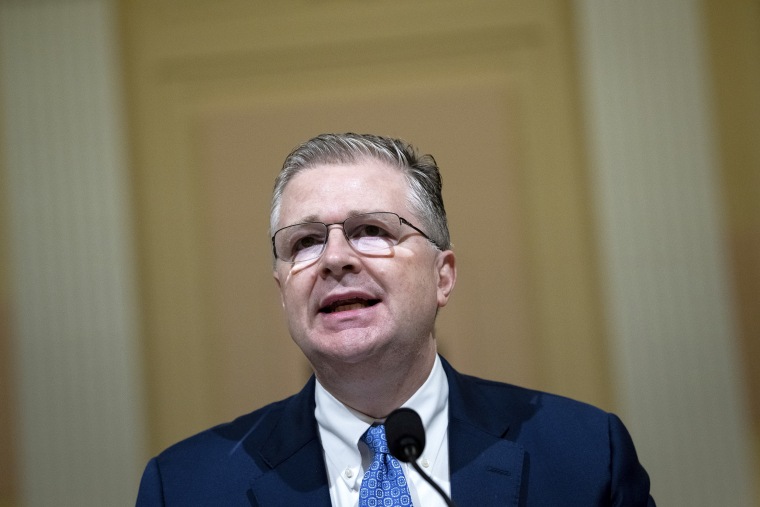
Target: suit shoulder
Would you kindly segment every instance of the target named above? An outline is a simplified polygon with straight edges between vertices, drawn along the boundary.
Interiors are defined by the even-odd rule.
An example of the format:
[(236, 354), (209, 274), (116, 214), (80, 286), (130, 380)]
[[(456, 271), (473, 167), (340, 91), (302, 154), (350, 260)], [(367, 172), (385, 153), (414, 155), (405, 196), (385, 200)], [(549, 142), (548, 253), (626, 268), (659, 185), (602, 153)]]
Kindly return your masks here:
[(247, 414), (242, 415), (231, 421), (212, 427), (182, 440), (167, 448), (157, 456), (158, 463), (164, 463), (177, 460), (183, 461), (191, 455), (195, 461), (200, 455), (210, 458), (216, 455), (228, 457), (239, 451), (244, 451), (243, 447), (249, 448), (263, 441), (271, 430), (283, 408), (293, 397), (291, 397), (264, 406)]
[(241, 494), (246, 496), (251, 478), (260, 474), (268, 468), (260, 453), (263, 443), (282, 417), (282, 412), (293, 397), (285, 400), (270, 404), (234, 420), (211, 428), (185, 439), (169, 447), (149, 462), (143, 475), (137, 505), (236, 505), (247, 504)]
[[(507, 438), (522, 446), (530, 460), (531, 486), (545, 495), (547, 484), (553, 484), (554, 490), (564, 492), (548, 504), (556, 505), (572, 495), (578, 498), (582, 489), (598, 499), (609, 498), (617, 505), (617, 499), (628, 498), (626, 505), (655, 505), (649, 494), (650, 484), (648, 475), (640, 463), (631, 437), (621, 420), (615, 415), (592, 405), (563, 396), (504, 383), (472, 378), (490, 400), (497, 404), (501, 399), (504, 417), (511, 422)], [(590, 500), (583, 505), (598, 505), (598, 500)]]
[(520, 420), (540, 420), (559, 423), (568, 420), (586, 424), (606, 426), (610, 414), (604, 410), (588, 403), (565, 396), (497, 381), (485, 379), (468, 375), (461, 375), (465, 384), (469, 384), (475, 388), (471, 391), (482, 397), (489, 406), (498, 407), (511, 419), (516, 418)]

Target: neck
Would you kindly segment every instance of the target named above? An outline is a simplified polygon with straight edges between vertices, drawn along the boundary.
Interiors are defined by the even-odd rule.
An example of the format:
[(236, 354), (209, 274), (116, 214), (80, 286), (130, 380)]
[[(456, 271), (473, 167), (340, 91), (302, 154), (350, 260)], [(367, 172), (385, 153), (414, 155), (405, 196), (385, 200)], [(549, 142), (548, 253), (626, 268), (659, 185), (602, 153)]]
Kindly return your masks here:
[(418, 356), (395, 361), (372, 360), (349, 365), (343, 364), (332, 367), (328, 364), (315, 369), (316, 375), (323, 387), (337, 399), (349, 407), (375, 419), (383, 419), (409, 399), (419, 389), (429, 376), (435, 360), (436, 351), (434, 344), (432, 348), (420, 352)]

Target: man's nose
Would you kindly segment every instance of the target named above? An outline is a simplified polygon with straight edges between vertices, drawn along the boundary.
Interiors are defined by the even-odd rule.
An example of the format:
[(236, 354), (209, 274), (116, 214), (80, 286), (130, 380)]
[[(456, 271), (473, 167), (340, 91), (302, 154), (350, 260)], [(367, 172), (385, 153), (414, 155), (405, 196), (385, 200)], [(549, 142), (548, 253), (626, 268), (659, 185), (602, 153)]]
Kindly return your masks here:
[(325, 249), (320, 259), (322, 272), (356, 271), (359, 261), (356, 252), (348, 241), (341, 226), (337, 224), (329, 226)]

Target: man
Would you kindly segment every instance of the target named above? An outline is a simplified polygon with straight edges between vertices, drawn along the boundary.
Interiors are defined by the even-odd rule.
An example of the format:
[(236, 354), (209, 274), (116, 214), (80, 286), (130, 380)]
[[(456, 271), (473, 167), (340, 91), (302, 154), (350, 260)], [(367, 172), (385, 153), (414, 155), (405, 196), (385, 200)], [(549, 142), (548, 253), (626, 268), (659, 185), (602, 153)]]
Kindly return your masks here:
[(300, 393), (178, 443), (150, 461), (142, 479), (137, 502), (140, 506), (164, 505), (351, 506), (392, 505), (436, 506), (444, 502), (416, 471), (385, 454), (383, 421), (396, 407), (409, 407), (421, 414), (428, 441), (418, 463), (461, 506), (653, 506), (647, 474), (638, 462), (631, 439), (618, 418), (587, 405), (544, 393), (461, 375), (437, 354), (433, 331), (437, 310), (446, 305), (456, 280), (456, 259), (451, 249), (438, 169), (432, 156), (418, 156), (412, 147), (399, 140), (369, 135), (321, 135), (296, 148), (287, 158), (275, 184), (271, 216), (275, 280), (279, 288), (291, 336), (312, 365), (315, 374)]

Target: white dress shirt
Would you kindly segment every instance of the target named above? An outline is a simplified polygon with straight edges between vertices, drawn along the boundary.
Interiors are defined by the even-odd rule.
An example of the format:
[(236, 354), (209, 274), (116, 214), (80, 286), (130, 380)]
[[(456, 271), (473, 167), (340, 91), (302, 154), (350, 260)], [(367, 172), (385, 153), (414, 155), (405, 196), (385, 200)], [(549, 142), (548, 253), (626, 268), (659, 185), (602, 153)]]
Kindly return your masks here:
[[(315, 393), (316, 408), (315, 413), (324, 454), (332, 506), (337, 507), (357, 507), (362, 478), (372, 459), (371, 450), (359, 439), (373, 423), (379, 422), (346, 406), (334, 397), (317, 381)], [(445, 491), (450, 495), (449, 457), (447, 433), (448, 419), (448, 382), (439, 357), (437, 357), (426, 381), (410, 399), (401, 406), (418, 411), (426, 431), (426, 444), (421, 457), (416, 462)], [(417, 507), (445, 507), (445, 503), (434, 489), (407, 463), (401, 463), (408, 483), (413, 505)]]

